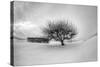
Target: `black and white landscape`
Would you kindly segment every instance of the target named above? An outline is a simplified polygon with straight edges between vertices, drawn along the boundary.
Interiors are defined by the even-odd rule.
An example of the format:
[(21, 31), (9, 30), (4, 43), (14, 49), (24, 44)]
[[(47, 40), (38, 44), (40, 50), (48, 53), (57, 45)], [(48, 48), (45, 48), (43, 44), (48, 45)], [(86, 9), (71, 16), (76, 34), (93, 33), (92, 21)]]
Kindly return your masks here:
[(17, 1), (15, 1), (11, 3), (12, 17), (10, 18), (12, 19), (11, 24), (11, 47), (12, 52), (11, 55), (12, 59), (11, 64), (15, 66), (23, 66), (38, 65), (42, 64), (69, 63), (77, 62), (96, 61), (97, 59), (97, 7), (95, 6), (78, 5), (64, 4), (49, 3), (31, 2)]

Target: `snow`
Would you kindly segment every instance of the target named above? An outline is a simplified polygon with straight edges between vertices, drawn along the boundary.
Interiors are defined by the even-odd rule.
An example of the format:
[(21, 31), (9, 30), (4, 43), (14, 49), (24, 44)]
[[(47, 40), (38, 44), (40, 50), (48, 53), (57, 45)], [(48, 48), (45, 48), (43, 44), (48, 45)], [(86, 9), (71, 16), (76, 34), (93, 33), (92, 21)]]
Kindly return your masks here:
[(61, 45), (60, 41), (49, 41), (49, 44), (47, 45)]
[(97, 59), (97, 37), (95, 37), (91, 39), (83, 44), (71, 44), (69, 45), (66, 43), (65, 42), (66, 46), (62, 47), (61, 46), (59, 47), (50, 47), (46, 45), (59, 45), (57, 44), (61, 45), (59, 44), (61, 43), (52, 41), (49, 43), (31, 43), (24, 40), (20, 41), (21, 40), (14, 40), (14, 64), (17, 65), (30, 65), (45, 64), (58, 63), (73, 62), (89, 61), (96, 61)]

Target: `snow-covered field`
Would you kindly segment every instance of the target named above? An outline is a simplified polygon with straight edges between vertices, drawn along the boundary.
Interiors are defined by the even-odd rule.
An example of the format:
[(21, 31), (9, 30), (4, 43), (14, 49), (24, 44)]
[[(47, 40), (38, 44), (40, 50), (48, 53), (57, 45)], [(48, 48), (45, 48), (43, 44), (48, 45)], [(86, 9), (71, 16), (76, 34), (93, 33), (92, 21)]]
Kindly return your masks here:
[(61, 47), (59, 42), (55, 43), (55, 45), (60, 45), (58, 46), (51, 46), (54, 44), (50, 43), (49, 44), (47, 43), (34, 43), (28, 42), (24, 40), (14, 40), (14, 65), (30, 65), (45, 64), (58, 63), (73, 62), (89, 61), (96, 61), (97, 59), (97, 37), (95, 37), (87, 41), (83, 44), (79, 43), (80, 44), (76, 43), (78, 44), (70, 44), (70, 45), (66, 43), (65, 42), (66, 46)]

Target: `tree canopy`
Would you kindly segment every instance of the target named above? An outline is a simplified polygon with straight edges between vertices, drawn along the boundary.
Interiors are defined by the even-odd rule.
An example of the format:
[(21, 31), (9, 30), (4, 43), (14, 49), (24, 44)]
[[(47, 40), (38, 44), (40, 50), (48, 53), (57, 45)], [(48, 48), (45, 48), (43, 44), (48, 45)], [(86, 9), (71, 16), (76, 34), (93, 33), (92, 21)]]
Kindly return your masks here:
[(76, 28), (73, 24), (68, 22), (69, 21), (65, 21), (59, 20), (61, 21), (56, 21), (50, 22), (52, 21), (48, 22), (47, 26), (43, 29), (44, 34), (48, 36), (46, 37), (50, 40), (53, 39), (57, 41), (60, 41), (62, 45), (64, 45), (63, 41), (66, 39), (67, 40), (69, 40), (75, 37), (75, 35), (79, 34), (78, 33)]

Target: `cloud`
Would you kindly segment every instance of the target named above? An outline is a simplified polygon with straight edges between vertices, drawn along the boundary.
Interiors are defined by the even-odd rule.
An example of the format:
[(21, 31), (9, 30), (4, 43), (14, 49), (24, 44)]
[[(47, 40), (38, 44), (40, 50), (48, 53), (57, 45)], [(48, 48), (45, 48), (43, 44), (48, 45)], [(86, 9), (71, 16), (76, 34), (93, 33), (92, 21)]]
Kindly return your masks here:
[(30, 36), (34, 36), (32, 37), (37, 36), (41, 35), (40, 31), (41, 33), (41, 28), (40, 30), (39, 25), (33, 24), (33, 23), (29, 21), (25, 21), (23, 22), (19, 22), (14, 24), (14, 31), (15, 35), (20, 36), (27, 36), (25, 37)]

